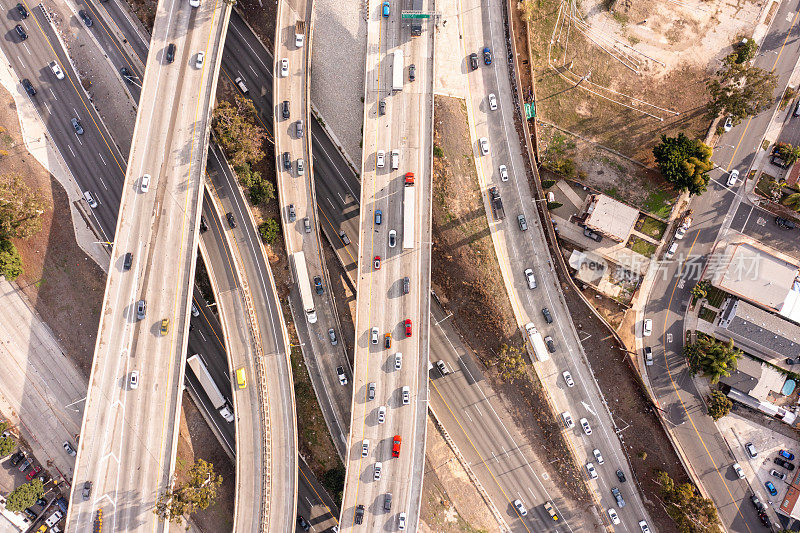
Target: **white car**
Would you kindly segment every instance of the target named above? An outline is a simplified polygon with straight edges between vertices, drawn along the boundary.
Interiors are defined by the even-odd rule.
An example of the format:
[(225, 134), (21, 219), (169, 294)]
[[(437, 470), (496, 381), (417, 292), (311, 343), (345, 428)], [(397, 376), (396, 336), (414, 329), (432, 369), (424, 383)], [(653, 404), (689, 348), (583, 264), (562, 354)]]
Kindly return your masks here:
[(348, 381), (343, 366), (338, 366), (336, 369), (337, 375), (340, 382), (341, 386), (347, 385)]
[(586, 435), (590, 435), (592, 434), (592, 430), (590, 425), (587, 419), (585, 418), (580, 418), (580, 423)]
[(529, 289), (535, 289), (537, 286), (533, 271), (532, 269), (525, 269), (524, 273), (526, 280)]
[(739, 174), (739, 170), (735, 169), (730, 172), (727, 182), (728, 187), (732, 187), (736, 185), (738, 180)]
[(732, 465), (737, 475), (740, 479), (745, 479), (745, 475), (739, 463), (735, 463)]
[(675, 240), (682, 240), (684, 237), (687, 231), (687, 227), (682, 225), (676, 230), (675, 236)]
[(401, 512), (400, 514), (399, 512), (398, 523), (398, 529), (400, 530), (404, 530), (406, 526), (406, 514), (405, 512)]
[(638, 524), (642, 533), (650, 533), (650, 531), (647, 523), (643, 520), (642, 520), (638, 522)]
[(200, 51), (201, 52), (198, 52), (196, 56), (195, 67), (197, 69), (202, 69), (204, 61), (204, 52)]
[(564, 424), (567, 429), (572, 429), (574, 426), (574, 422), (572, 418), (571, 419), (571, 414), (567, 411), (561, 413), (561, 416)]
[(618, 525), (621, 523), (619, 518), (616, 512), (613, 508), (608, 508), (607, 513), (610, 519), (614, 525)]
[(129, 384), (130, 389), (137, 389), (138, 387), (139, 375), (139, 371), (138, 370), (134, 370), (130, 373)]
[(599, 476), (598, 475), (594, 466), (593, 463), (590, 462), (586, 463), (585, 467), (590, 478), (591, 479), (595, 479)]
[(140, 187), (141, 191), (141, 192), (146, 193), (149, 189), (149, 185), (151, 178), (150, 174), (145, 174), (141, 179)]
[(65, 75), (56, 61), (52, 61), (49, 65), (52, 71), (57, 78), (57, 79), (61, 80), (65, 78)]
[(732, 123), (732, 116), (727, 116), (723, 127), (725, 132), (729, 132), (732, 128), (733, 124)]
[(239, 88), (242, 92), (244, 94), (248, 94), (249, 91), (244, 81), (241, 77), (237, 77), (234, 81)]
[(201, 4), (200, 0), (189, 0), (190, 6), (194, 8), (196, 8), (200, 6)]
[(402, 367), (402, 354), (403, 353), (399, 352), (395, 355), (395, 369), (400, 370)]
[(651, 335), (652, 333), (652, 319), (647, 318), (643, 322), (643, 336), (647, 337)]
[(385, 165), (385, 151), (383, 150), (379, 150), (377, 151), (376, 160), (376, 166), (379, 168), (383, 168)]
[(481, 155), (488, 155), (489, 153), (489, 142), (488, 138), (484, 137), (481, 137), (478, 142), (480, 149)]
[(381, 476), (382, 468), (382, 463), (380, 462), (376, 462), (374, 466), (374, 479), (375, 481), (380, 480)]
[(280, 72), (282, 77), (287, 77), (289, 73), (289, 62), (287, 58), (283, 58), (282, 60), (281, 58), (281, 67)]
[(410, 388), (409, 386), (406, 386), (402, 387), (402, 404), (405, 405), (409, 405), (410, 403)]
[(382, 425), (385, 421), (386, 415), (386, 406), (380, 406), (378, 410), (378, 423)]
[(396, 244), (397, 234), (396, 230), (390, 230), (388, 236), (388, 243), (390, 248), (392, 248), (396, 247)]
[(370, 442), (369, 439), (364, 439), (362, 442), (362, 451), (361, 456), (365, 459), (368, 455)]
[(574, 386), (574, 382), (570, 372), (565, 370), (562, 374), (564, 380), (568, 387), (572, 387)]
[(499, 172), (501, 180), (502, 181), (504, 182), (508, 181), (509, 177), (508, 172), (506, 165), (500, 165), (499, 168)]
[(488, 95), (488, 101), (490, 110), (494, 111), (495, 110), (497, 109), (497, 101), (496, 96), (492, 93)]
[(598, 464), (602, 465), (603, 463), (604, 465), (604, 459), (599, 449), (593, 449), (593, 454)]
[(529, 513), (520, 499), (516, 499), (513, 503), (514, 507), (516, 508), (520, 515), (524, 517)]
[(371, 330), (371, 343), (374, 344), (378, 344), (378, 328), (374, 326)]

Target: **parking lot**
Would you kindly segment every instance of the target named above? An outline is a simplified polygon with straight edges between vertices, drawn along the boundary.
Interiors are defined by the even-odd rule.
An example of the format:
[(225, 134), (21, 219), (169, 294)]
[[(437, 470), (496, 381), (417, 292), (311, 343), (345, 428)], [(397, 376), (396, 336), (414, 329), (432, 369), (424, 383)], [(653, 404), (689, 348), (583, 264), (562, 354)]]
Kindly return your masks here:
[[(22, 516), (9, 518), (17, 524), (29, 528), (43, 523), (47, 520), (52, 526), (47, 531), (56, 532), (63, 531), (63, 517), (66, 513), (59, 509), (57, 500), (63, 496), (60, 487), (52, 481), (52, 477), (43, 465), (38, 462), (29, 451), (20, 452), (18, 448), (15, 452), (2, 460), (2, 468), (0, 468), (0, 492), (7, 495), (15, 489), (37, 477), (44, 483), (44, 494), (37, 503), (28, 508)], [(62, 518), (52, 516), (60, 510)], [(4, 510), (3, 514), (10, 515), (10, 511)], [(66, 500), (62, 504), (66, 510)]]

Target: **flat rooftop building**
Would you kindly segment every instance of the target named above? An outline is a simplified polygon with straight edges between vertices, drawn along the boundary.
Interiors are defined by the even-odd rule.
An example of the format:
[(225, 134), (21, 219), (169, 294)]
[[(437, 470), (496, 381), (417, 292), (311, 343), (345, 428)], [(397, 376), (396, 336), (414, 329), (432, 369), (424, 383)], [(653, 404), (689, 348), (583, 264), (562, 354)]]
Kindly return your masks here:
[(736, 345), (766, 360), (800, 357), (800, 325), (776, 314), (771, 313), (742, 300), (734, 300), (729, 303), (728, 309), (733, 308), (725, 322), (721, 322), (717, 331), (723, 333), (727, 332), (734, 341)]
[(602, 194), (587, 195), (587, 207), (585, 211), (586, 215), (584, 222), (586, 227), (597, 232), (602, 235), (618, 242), (625, 242), (632, 232), (639, 217), (639, 210), (633, 207)]

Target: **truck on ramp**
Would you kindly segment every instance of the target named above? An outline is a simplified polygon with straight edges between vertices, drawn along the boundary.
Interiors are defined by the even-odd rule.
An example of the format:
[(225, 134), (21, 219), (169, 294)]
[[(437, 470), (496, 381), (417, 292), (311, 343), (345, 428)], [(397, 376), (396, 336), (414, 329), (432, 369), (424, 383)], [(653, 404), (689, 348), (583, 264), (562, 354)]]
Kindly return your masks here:
[(187, 363), (209, 398), (213, 406), (216, 408), (226, 421), (233, 422), (234, 418), (233, 414), (228, 403), (213, 380), (205, 364), (198, 353), (187, 358)]
[(415, 199), (414, 174), (408, 171), (405, 176), (403, 202), (403, 249), (412, 249), (414, 246), (414, 227), (415, 205)]

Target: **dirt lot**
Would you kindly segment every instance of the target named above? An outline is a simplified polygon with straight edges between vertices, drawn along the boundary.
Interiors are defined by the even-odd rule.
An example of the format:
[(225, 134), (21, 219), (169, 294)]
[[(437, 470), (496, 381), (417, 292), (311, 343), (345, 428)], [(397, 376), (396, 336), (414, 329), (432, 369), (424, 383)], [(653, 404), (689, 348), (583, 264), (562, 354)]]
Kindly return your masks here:
[(183, 396), (181, 420), (179, 431), (178, 448), (175, 472), (178, 483), (184, 482), (187, 470), (194, 464), (196, 459), (202, 459), (214, 465), (215, 473), (222, 476), (223, 482), (219, 489), (216, 503), (205, 510), (192, 514), (192, 522), (200, 531), (211, 532), (230, 530), (233, 524), (235, 467), (223, 450), (201, 414), (187, 394)]
[(551, 473), (577, 502), (589, 500), (582, 477), (573, 462), (560, 460), (569, 454), (560, 429), (556, 423), (539, 382), (532, 371), (528, 370), (528, 378), (505, 382), (499, 377), (497, 355), (502, 344), (521, 346), (522, 340), (516, 328), (512, 310), (506, 293), (497, 289), (504, 286), (494, 252), (478, 187), (463, 101), (438, 95), (435, 99), (434, 130), (434, 143), (443, 153), (434, 159), (432, 287), (446, 308), (457, 317), (456, 323), (471, 324), (471, 328), (460, 331), (464, 339), (479, 356), (494, 390), (498, 392), (518, 426), (523, 429), (533, 448), (543, 450), (547, 457), (542, 461), (550, 465)]

